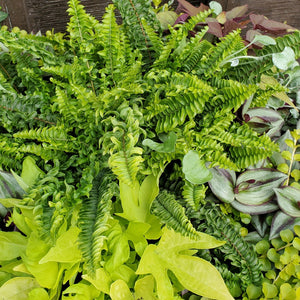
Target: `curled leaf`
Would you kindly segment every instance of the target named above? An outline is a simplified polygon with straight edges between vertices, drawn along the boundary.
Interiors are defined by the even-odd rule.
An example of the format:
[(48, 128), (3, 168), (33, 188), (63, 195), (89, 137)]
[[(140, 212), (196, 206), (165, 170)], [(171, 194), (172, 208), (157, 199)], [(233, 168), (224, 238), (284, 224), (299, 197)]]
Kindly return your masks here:
[(292, 217), (300, 217), (300, 190), (296, 188), (290, 186), (286, 186), (286, 187), (279, 188), (275, 188), (274, 190), (276, 195), (278, 204), (283, 212)]

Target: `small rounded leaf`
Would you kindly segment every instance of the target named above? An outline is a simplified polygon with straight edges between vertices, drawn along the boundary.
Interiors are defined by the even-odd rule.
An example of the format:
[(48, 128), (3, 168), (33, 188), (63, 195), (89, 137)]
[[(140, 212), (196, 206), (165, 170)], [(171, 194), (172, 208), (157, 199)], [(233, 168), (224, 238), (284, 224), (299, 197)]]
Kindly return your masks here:
[(191, 150), (184, 156), (182, 163), (183, 165), (183, 172), (185, 175), (186, 180), (187, 180), (193, 184), (201, 184), (206, 182), (212, 179), (212, 173), (206, 168), (205, 163), (203, 160), (201, 160), (199, 155), (197, 151)]

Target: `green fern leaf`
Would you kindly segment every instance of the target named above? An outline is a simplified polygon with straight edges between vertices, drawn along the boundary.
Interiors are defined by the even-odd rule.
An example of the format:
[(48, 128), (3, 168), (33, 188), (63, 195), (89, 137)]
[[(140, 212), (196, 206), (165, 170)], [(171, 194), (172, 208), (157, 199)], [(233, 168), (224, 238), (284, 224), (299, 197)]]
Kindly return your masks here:
[(112, 186), (112, 175), (109, 169), (104, 169), (94, 178), (92, 188), (89, 197), (82, 202), (79, 214), (78, 226), (81, 230), (79, 237), (79, 246), (82, 252), (85, 263), (85, 268), (89, 274), (94, 274), (101, 261), (101, 250), (103, 248), (106, 237), (105, 233), (109, 228), (109, 221), (111, 217), (110, 213), (111, 209), (111, 199), (114, 194)]
[(157, 196), (152, 205), (152, 211), (154, 215), (155, 215), (164, 223), (169, 227), (185, 236), (195, 239), (200, 238), (197, 232), (185, 214), (185, 209), (175, 200), (175, 196), (171, 194), (164, 190)]

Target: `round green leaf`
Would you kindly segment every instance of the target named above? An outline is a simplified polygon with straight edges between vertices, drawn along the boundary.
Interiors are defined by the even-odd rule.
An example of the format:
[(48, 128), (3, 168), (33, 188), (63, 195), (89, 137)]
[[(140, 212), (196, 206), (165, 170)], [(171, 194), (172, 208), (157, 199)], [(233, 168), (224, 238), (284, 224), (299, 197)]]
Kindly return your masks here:
[(286, 70), (293, 66), (296, 61), (295, 58), (295, 54), (292, 48), (288, 47), (285, 47), (283, 51), (279, 53), (273, 53), (272, 58), (272, 60), (275, 66), (280, 69), (285, 70)]
[(212, 179), (212, 173), (206, 168), (205, 163), (203, 160), (201, 160), (199, 155), (197, 151), (191, 150), (184, 156), (182, 163), (183, 165), (183, 172), (185, 175), (186, 180), (187, 180), (193, 184), (201, 184), (206, 182)]
[(214, 12), (217, 16), (218, 15), (222, 12), (223, 8), (222, 10), (222, 5), (216, 1), (210, 1), (209, 6)]

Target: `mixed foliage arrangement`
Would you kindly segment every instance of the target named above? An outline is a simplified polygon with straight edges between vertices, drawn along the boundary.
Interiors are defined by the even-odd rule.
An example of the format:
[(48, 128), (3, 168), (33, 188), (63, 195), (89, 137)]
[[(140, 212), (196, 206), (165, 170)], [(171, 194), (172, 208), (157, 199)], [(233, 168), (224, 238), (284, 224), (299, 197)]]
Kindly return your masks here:
[[(164, 28), (158, 7), (153, 9), (150, 2), (138, 0), (117, 0), (107, 7), (101, 23), (88, 14), (78, 0), (69, 0), (69, 22), (66, 34), (50, 32), (35, 35), (16, 28), (10, 31), (4, 26), (0, 29), (0, 129), (0, 209), (1, 217), (0, 246), (0, 295), (6, 299), (96, 299), (101, 300), (150, 299), (295, 299), (300, 296), (299, 241), (299, 145), (300, 131), (298, 122), (300, 101), (299, 87), (300, 69), (296, 59), (300, 57), (300, 32), (296, 31), (275, 39), (257, 32), (247, 44), (238, 27), (212, 41), (209, 31), (211, 19), (222, 20), (215, 1), (208, 8)], [(115, 13), (116, 6), (122, 17), (122, 25), (117, 24)], [(249, 56), (248, 49), (253, 48), (254, 53)]]

